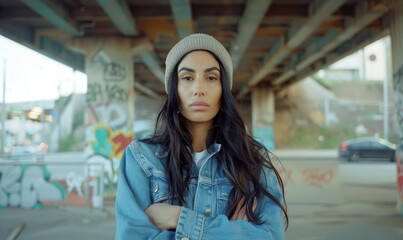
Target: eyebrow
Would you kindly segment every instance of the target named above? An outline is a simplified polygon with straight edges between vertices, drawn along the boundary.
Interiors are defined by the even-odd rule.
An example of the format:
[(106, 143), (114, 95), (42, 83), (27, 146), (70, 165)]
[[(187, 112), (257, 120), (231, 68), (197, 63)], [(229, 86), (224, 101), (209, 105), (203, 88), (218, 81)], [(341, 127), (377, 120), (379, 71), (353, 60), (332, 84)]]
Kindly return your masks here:
[[(182, 71), (186, 71), (193, 72), (194, 74), (195, 70), (187, 67), (182, 67), (178, 72), (178, 73)], [(221, 71), (216, 67), (209, 67), (211, 68), (207, 68), (203, 71), (206, 72), (210, 72), (216, 70), (219, 72)]]

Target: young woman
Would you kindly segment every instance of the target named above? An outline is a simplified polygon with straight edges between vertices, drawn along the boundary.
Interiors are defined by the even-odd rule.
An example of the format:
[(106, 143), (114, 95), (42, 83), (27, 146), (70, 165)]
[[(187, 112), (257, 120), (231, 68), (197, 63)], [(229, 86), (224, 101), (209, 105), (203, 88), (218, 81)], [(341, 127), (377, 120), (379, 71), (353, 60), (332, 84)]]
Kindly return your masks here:
[(231, 92), (233, 76), (232, 63), (228, 53), (221, 43), (209, 35), (203, 34), (193, 34), (179, 41), (169, 52), (166, 60), (165, 85), (167, 96), (165, 103), (157, 119), (155, 133), (150, 139), (134, 140), (126, 149), (120, 163), (116, 208), (117, 227), (115, 239), (270, 239), (284, 239), (284, 228), (288, 223), (284, 194), (283, 183), (268, 154), (268, 150), (248, 135), (245, 126), (236, 109)]

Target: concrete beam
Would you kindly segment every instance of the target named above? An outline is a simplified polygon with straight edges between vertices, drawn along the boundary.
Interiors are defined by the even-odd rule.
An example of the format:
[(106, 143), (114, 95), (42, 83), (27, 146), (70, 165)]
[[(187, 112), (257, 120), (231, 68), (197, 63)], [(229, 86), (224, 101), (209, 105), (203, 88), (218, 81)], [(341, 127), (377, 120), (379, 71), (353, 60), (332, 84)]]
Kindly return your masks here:
[(159, 60), (153, 51), (149, 51), (151, 52), (146, 52), (139, 55), (143, 62), (154, 75), (155, 76), (160, 80), (163, 85), (164, 83), (164, 71), (160, 66), (160, 62)]
[(232, 60), (233, 64), (233, 68), (236, 69), (238, 65), (240, 60), (243, 56), (245, 51), (249, 45), (259, 25), (270, 5), (272, 1), (270, 0), (260, 1), (262, 0), (252, 0), (246, 2), (246, 6), (241, 19), (239, 23), (238, 28), (237, 35), (235, 41), (231, 44), (230, 49), (230, 53)]
[[(257, 84), (268, 74), (273, 71), (276, 66), (280, 63), (297, 47), (301, 44), (318, 28), (321, 23), (325, 20), (335, 11), (342, 5), (345, 0), (329, 0), (325, 1), (314, 1), (314, 3), (320, 3), (311, 7), (313, 14), (309, 18), (303, 25), (298, 27), (294, 33), (292, 33), (290, 39), (284, 44), (274, 53), (268, 53), (273, 57), (266, 57), (263, 63), (258, 71), (253, 75), (251, 79), (248, 83), (249, 86), (253, 86)], [(238, 93), (238, 97), (241, 97), (251, 90), (246, 88), (242, 95)]]
[(50, 38), (45, 36), (40, 36), (38, 44), (39, 48), (45, 52), (47, 56), (48, 56), (69, 66), (76, 70), (78, 70), (84, 72), (85, 70), (85, 59), (84, 55), (76, 52), (72, 51), (63, 44)]
[(147, 39), (138, 39), (133, 41), (133, 46), (131, 50), (131, 54), (134, 56), (139, 56), (142, 61), (158, 80), (159, 79), (163, 85), (164, 83), (164, 71), (161, 67), (160, 65), (160, 61), (153, 50), (153, 46), (151, 42)]
[(113, 23), (124, 35), (128, 36), (132, 36), (137, 34), (136, 24), (130, 11), (125, 1), (126, 0), (97, 0), (98, 4), (102, 7), (104, 11), (108, 16)]
[(146, 87), (139, 83), (135, 81), (134, 80), (134, 85), (135, 89), (140, 91), (148, 96), (158, 100), (161, 100), (162, 97), (158, 94)]
[(342, 45), (346, 46), (343, 52), (336, 51), (335, 53), (327, 54), (321, 61), (314, 65), (296, 72), (294, 76), (292, 81), (289, 80), (292, 78), (288, 78), (288, 79), (275, 86), (275, 89), (284, 89), (292, 84), (304, 79), (317, 71), (326, 67), (338, 61), (364, 47), (388, 35), (389, 33), (389, 29), (385, 29), (378, 32), (374, 33), (373, 29), (364, 29), (354, 37), (344, 42)]
[(323, 57), (342, 43), (352, 38), (356, 34), (385, 13), (387, 9), (380, 6), (384, 4), (376, 5), (372, 6), (371, 9), (367, 2), (362, 2), (356, 7), (356, 11), (358, 15), (355, 20), (348, 25), (345, 31), (341, 33), (335, 30), (331, 30), (323, 37), (314, 42), (306, 48), (307, 50), (303, 57), (301, 57), (302, 60), (294, 67), (290, 69), (273, 81), (273, 85), (278, 85), (285, 81), (291, 77), (296, 74)]
[(192, 10), (190, 0), (170, 0), (171, 9), (173, 14), (175, 23), (177, 27), (177, 30), (179, 38), (181, 39), (193, 33), (193, 27)]
[(81, 35), (81, 33), (75, 25), (70, 17), (68, 12), (62, 5), (57, 2), (53, 2), (42, 0), (20, 0), (25, 4), (40, 15), (51, 23), (59, 28), (63, 31), (71, 35)]

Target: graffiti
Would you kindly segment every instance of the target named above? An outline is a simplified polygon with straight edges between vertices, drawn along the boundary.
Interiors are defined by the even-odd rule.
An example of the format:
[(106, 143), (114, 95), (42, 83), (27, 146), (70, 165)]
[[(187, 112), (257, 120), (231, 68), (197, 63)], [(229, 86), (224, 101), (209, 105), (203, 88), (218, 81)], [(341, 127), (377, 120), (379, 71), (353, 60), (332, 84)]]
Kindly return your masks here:
[(125, 127), (127, 124), (128, 117), (127, 114), (124, 109), (124, 106), (116, 104), (110, 104), (108, 105), (102, 105), (98, 106), (88, 105), (89, 113), (92, 113), (87, 115), (87, 123), (91, 124), (95, 124), (94, 120), (107, 123), (112, 129), (117, 129)]
[(285, 185), (294, 183), (293, 177), (292, 174), (292, 169), (279, 168), (279, 173)]
[[(100, 182), (101, 176), (92, 170), (100, 165), (94, 164), (84, 165), (84, 172), (88, 174), (88, 178), (73, 171), (68, 172), (66, 175), (58, 179), (51, 179), (51, 174), (45, 165), (29, 165), (23, 164), (18, 166), (12, 165), (4, 165), (0, 166), (0, 208), (11, 207), (20, 207), (29, 209), (34, 208), (40, 208), (48, 206), (60, 205), (79, 206), (87, 207), (91, 206), (95, 206), (93, 202), (89, 202), (89, 198), (102, 198), (102, 193), (99, 188), (94, 182)], [(86, 194), (81, 190), (87, 185)], [(90, 170), (86, 171), (87, 166)], [(107, 170), (112, 173), (111, 169)]]
[[(90, 182), (90, 186), (98, 192), (101, 188), (105, 188), (105, 191), (112, 190), (116, 190), (117, 175), (119, 162), (124, 150), (133, 138), (132, 123), (130, 120), (132, 110), (128, 108), (133, 105), (133, 102), (129, 101), (132, 83), (129, 81), (132, 73), (129, 64), (125, 61), (111, 58), (103, 49), (99, 49), (93, 57), (92, 60), (95, 78), (91, 78), (92, 83), (88, 85), (86, 122), (88, 126), (86, 130), (86, 144), (87, 162), (97, 164), (89, 169), (90, 173), (104, 176), (104, 183), (94, 180)], [(102, 200), (99, 196), (93, 196), (92, 202), (94, 206), (101, 204)], [(101, 166), (103, 170), (99, 168)]]
[(103, 99), (103, 94), (102, 87), (100, 84), (92, 83), (94, 84), (88, 83), (87, 94), (86, 93), (87, 99), (87, 103), (98, 102), (102, 102), (104, 98)]
[(104, 66), (104, 80), (107, 81), (120, 81), (126, 78), (127, 73), (125, 67), (122, 66), (117, 63), (113, 62), (110, 62), (105, 65)]
[(310, 185), (317, 188), (321, 188), (325, 185), (331, 183), (334, 177), (334, 174), (332, 170), (325, 171), (321, 171), (317, 169), (306, 169), (302, 171), (303, 179), (303, 181), (307, 182)]
[[(400, 127), (400, 134), (398, 135), (403, 136), (403, 64), (398, 69), (393, 75), (394, 96), (396, 112), (397, 120)], [(403, 157), (403, 138), (401, 136), (400, 141), (400, 144), (398, 144), (397, 155), (397, 181), (398, 199), (399, 207), (398, 208), (401, 214), (403, 214)]]
[(105, 89), (108, 99), (108, 100), (113, 101), (126, 102), (128, 99), (129, 95), (128, 90), (126, 90), (116, 85), (106, 85)]
[(394, 90), (400, 92), (398, 93), (403, 93), (403, 64), (393, 75), (393, 80)]
[(93, 139), (92, 146), (93, 153), (103, 156), (107, 158), (120, 158), (123, 152), (126, 147), (132, 140), (134, 136), (133, 132), (125, 132), (122, 130), (114, 131), (108, 126), (100, 124), (97, 124), (91, 127), (94, 134), (94, 136), (89, 136), (90, 139)]
[(67, 187), (68, 187), (67, 192), (70, 193), (74, 190), (76, 191), (79, 196), (83, 196), (83, 194), (81, 188), (84, 178), (81, 176), (76, 175), (76, 173), (74, 172), (69, 172), (67, 175), (66, 179)]
[(120, 81), (126, 78), (127, 74), (126, 68), (123, 66), (117, 63), (112, 61), (111, 59), (105, 51), (101, 49), (94, 55), (93, 60), (94, 63), (99, 63), (103, 68), (103, 72), (104, 80), (107, 81)]
[[(86, 139), (90, 140), (88, 144), (89, 144), (91, 155), (88, 159), (89, 162), (94, 161), (94, 163), (100, 163), (104, 164), (104, 170), (106, 173), (106, 178), (109, 184), (111, 182), (116, 183), (117, 180), (118, 162), (127, 146), (132, 140), (134, 136), (133, 132), (129, 131), (125, 131), (121, 130), (113, 131), (111, 127), (101, 124), (95, 124), (87, 129), (87, 135)], [(94, 159), (94, 156), (98, 156), (98, 159)]]
[(106, 101), (125, 102), (129, 99), (129, 90), (127, 90), (115, 84), (107, 84), (103, 85), (99, 83), (89, 83), (88, 85), (87, 96), (87, 103), (94, 103)]
[(56, 184), (49, 182), (50, 175), (45, 166), (2, 166), (0, 169), (0, 207), (5, 207), (9, 206), (14, 207), (32, 208), (37, 206), (40, 207), (43, 202), (50, 201), (58, 201), (63, 199), (64, 192)]
[(105, 113), (103, 120), (102, 118), (102, 122), (106, 122), (113, 129), (121, 128), (125, 126), (127, 122), (128, 118), (128, 116), (124, 109), (122, 105), (114, 104), (109, 104), (111, 105), (104, 106), (105, 110), (104, 109)]
[(94, 153), (110, 158), (111, 156), (112, 151), (113, 147), (112, 143), (110, 140), (110, 136), (112, 135), (111, 130), (106, 127), (95, 127), (94, 130), (95, 140), (92, 146)]
[(115, 133), (113, 139), (112, 137), (112, 141), (114, 145), (114, 156), (120, 159), (123, 152), (126, 147), (132, 140), (134, 136), (133, 133), (126, 133), (122, 131), (117, 131), (119, 132)]

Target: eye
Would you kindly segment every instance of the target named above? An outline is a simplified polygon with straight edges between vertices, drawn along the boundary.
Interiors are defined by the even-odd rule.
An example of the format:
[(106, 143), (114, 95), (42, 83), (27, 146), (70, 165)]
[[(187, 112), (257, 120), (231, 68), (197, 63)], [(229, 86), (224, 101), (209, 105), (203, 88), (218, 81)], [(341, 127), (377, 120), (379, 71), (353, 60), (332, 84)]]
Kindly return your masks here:
[(206, 78), (208, 79), (206, 80), (213, 81), (218, 80), (218, 78), (214, 76), (210, 76)]
[(184, 76), (180, 78), (182, 79), (180, 80), (190, 81), (194, 79), (190, 76)]

